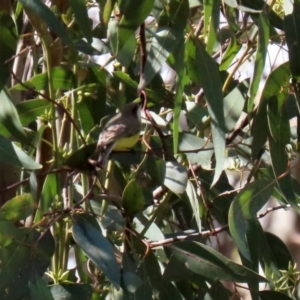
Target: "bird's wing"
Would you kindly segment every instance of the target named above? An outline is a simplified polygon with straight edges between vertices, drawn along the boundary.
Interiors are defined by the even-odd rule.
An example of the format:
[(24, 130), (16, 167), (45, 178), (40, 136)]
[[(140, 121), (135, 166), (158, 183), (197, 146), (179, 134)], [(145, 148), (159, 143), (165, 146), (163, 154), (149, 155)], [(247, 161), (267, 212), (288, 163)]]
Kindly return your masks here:
[(107, 145), (115, 142), (119, 139), (123, 137), (127, 136), (126, 127), (124, 124), (113, 124), (115, 125), (111, 125), (106, 128), (104, 128), (100, 135), (98, 140), (97, 147), (103, 147)]

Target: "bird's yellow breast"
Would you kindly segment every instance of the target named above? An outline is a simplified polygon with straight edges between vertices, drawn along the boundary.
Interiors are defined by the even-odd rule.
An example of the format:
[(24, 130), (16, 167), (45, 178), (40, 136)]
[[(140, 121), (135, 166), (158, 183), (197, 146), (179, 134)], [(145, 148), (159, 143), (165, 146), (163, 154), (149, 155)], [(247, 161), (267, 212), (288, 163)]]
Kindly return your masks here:
[(116, 143), (113, 149), (113, 151), (127, 151), (134, 147), (134, 146), (137, 142), (139, 140), (140, 132), (138, 132), (138, 133), (132, 136), (119, 139)]

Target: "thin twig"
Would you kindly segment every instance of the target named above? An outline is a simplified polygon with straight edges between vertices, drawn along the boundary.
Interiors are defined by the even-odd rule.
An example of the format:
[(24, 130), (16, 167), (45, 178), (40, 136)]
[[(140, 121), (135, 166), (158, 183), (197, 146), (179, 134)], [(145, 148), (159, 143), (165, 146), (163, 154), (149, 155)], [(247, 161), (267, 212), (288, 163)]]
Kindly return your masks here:
[(14, 79), (22, 86), (28, 90), (39, 95), (62, 110), (65, 114), (68, 119), (73, 125), (78, 134), (81, 139), (83, 144), (86, 145), (86, 144), (85, 140), (81, 132), (73, 118), (71, 116), (67, 109), (60, 103), (52, 99), (46, 95), (32, 88), (24, 83), (17, 77), (13, 71), (11, 71), (11, 73)]

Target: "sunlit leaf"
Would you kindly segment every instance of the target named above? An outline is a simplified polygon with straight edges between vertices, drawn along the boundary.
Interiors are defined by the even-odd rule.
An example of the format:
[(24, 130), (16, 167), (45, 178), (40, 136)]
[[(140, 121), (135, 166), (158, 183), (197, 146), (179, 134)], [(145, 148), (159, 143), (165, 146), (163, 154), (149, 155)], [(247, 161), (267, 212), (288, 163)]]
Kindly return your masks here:
[[(52, 85), (54, 89), (65, 89), (67, 90), (72, 88), (73, 87), (74, 79), (73, 73), (66, 69), (61, 67), (57, 67), (52, 69)], [(48, 88), (49, 83), (48, 74), (49, 73), (45, 72), (34, 76), (29, 80), (23, 82), (23, 85), (19, 84), (13, 86), (11, 90), (25, 90), (28, 88), (27, 87), (39, 90), (43, 90)]]
[(177, 194), (181, 194), (185, 191), (188, 179), (187, 172), (185, 168), (180, 164), (174, 161), (169, 161), (164, 164), (164, 170), (165, 174), (164, 181), (164, 185), (168, 188), (173, 192)]
[(0, 219), (3, 220), (17, 221), (26, 219), (29, 215), (33, 213), (35, 207), (34, 202), (34, 200), (31, 194), (22, 194), (8, 201), (3, 205), (0, 208)]

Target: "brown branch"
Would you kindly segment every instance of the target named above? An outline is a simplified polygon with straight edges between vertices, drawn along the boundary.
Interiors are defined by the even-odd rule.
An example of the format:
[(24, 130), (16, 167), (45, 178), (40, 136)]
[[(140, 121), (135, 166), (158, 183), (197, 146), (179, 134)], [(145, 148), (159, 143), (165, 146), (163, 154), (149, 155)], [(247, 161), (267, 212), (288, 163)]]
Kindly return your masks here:
[(225, 231), (228, 229), (228, 225), (225, 225), (225, 226), (218, 228), (214, 230), (210, 230), (201, 232), (197, 232), (189, 234), (184, 235), (180, 235), (170, 238), (165, 239), (160, 241), (148, 241), (148, 244), (150, 248), (154, 248), (155, 247), (168, 245), (178, 241), (183, 241), (189, 238), (202, 237), (214, 236), (220, 233), (221, 232)]
[[(5, 192), (12, 189), (16, 188), (23, 184), (28, 182), (29, 181), (29, 177), (6, 187), (0, 190), (0, 193)], [(45, 172), (38, 174), (35, 175), (38, 177), (42, 177), (52, 173), (70, 172), (70, 169), (64, 168), (60, 168), (62, 169), (55, 169)]]

